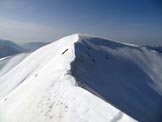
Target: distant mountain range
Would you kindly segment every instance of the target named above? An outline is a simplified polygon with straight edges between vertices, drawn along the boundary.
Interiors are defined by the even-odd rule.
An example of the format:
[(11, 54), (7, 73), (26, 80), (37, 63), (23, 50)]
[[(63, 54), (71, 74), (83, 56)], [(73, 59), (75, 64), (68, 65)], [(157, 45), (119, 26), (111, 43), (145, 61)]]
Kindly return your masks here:
[(0, 39), (0, 58), (13, 55), (25, 52), (29, 51), (28, 50), (11, 41), (7, 40), (4, 40)]
[(7, 40), (0, 39), (0, 58), (6, 57), (9, 56), (18, 54), (27, 52), (31, 52), (38, 49), (39, 48), (48, 44), (50, 43), (40, 42), (33, 42), (25, 43), (21, 45), (19, 45), (11, 41)]
[(31, 51), (33, 51), (37, 49), (50, 43), (51, 42), (28, 42), (30, 43), (25, 43), (21, 45), (22, 47)]

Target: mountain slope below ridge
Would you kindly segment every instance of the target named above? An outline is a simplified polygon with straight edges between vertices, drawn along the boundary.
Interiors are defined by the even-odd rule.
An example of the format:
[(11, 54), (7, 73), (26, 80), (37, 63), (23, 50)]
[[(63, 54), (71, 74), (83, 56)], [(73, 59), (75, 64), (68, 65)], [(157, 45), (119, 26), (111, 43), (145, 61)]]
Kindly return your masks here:
[(4, 40), (0, 39), (0, 58), (13, 55), (26, 52), (29, 50), (23, 48), (23, 47), (20, 46), (11, 41), (7, 40)]
[(126, 113), (139, 121), (144, 122), (162, 122), (162, 111), (160, 106), (162, 106), (162, 55), (157, 52), (151, 50), (146, 48), (140, 48), (139, 46), (135, 45), (124, 44), (103, 39), (95, 37), (80, 36), (80, 41), (75, 44), (75, 52), (76, 58), (71, 64), (72, 69), (72, 73), (78, 82), (80, 82), (83, 87), (87, 87), (90, 91), (100, 95), (104, 99)]
[(71, 73), (71, 64), (76, 57), (75, 52), (74, 42), (78, 43), (80, 36), (76, 34), (61, 39), (58, 41), (44, 47), (43, 47), (29, 55), (16, 66), (0, 78), (1, 85), (0, 86), (0, 121), (5, 122), (54, 122), (52, 121), (61, 122), (102, 122), (137, 122), (131, 118), (127, 115), (112, 106), (111, 104), (107, 103), (101, 99), (84, 89), (78, 86), (79, 85), (74, 78)]

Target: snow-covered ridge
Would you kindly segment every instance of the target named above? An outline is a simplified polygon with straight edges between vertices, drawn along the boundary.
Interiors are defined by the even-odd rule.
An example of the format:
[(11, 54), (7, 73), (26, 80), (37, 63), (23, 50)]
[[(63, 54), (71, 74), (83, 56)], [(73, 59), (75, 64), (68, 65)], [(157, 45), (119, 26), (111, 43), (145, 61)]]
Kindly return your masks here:
[(80, 40), (87, 38), (87, 39), (90, 38), (96, 38), (109, 41), (117, 44), (121, 44), (134, 47), (139, 47), (139, 45), (135, 44), (128, 43), (116, 41), (113, 40), (113, 41), (106, 38), (103, 38), (93, 35), (84, 34), (80, 33), (77, 33), (73, 35), (77, 35), (79, 37), (79, 41)]
[(55, 42), (41, 48), (32, 53), (6, 73), (0, 77), (0, 121), (5, 122), (50, 122), (54, 121), (67, 122), (86, 122), (84, 121), (93, 122), (136, 122), (129, 115), (139, 121), (146, 122), (152, 121), (161, 122), (161, 110), (159, 106), (162, 104), (161, 90), (162, 78), (161, 74), (162, 72), (162, 64), (161, 66), (162, 57), (158, 53), (134, 46), (127, 45), (99, 38), (76, 34), (62, 38)]

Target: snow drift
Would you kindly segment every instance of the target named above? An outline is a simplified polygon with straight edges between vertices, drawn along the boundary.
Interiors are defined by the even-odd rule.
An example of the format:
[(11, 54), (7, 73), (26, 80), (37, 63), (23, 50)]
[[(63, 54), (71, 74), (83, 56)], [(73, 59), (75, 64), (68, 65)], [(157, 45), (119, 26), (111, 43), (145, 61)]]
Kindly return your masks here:
[(95, 37), (76, 34), (61, 39), (53, 43), (43, 47), (37, 50), (15, 65), (8, 71), (4, 73), (0, 78), (0, 122), (50, 122), (54, 121), (59, 122), (133, 122), (139, 121), (144, 122), (160, 122), (162, 119), (162, 111), (160, 107), (162, 104), (162, 56), (156, 52), (145, 48), (141, 48), (137, 46), (128, 44), (124, 44)]

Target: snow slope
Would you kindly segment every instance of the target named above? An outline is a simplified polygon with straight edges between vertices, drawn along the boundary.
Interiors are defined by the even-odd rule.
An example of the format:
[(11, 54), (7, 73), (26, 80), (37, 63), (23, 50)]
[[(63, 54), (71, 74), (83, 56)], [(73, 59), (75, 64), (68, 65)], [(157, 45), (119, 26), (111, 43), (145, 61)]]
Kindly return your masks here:
[(142, 122), (162, 122), (162, 108), (161, 110), (162, 102), (162, 55), (159, 53), (146, 48), (141, 48), (136, 45), (123, 44), (121, 43), (106, 40), (95, 37), (80, 36), (80, 41), (77, 43), (75, 43), (75, 54), (76, 56), (75, 61), (73, 61), (71, 65), (72, 67), (72, 73), (76, 79), (76, 80), (80, 82), (84, 85), (89, 87), (91, 91), (100, 95), (109, 102), (121, 110), (125, 112), (136, 119)]
[(11, 41), (5, 40), (0, 39), (0, 58), (13, 55), (20, 53), (27, 52), (28, 50), (23, 48), (20, 46), (16, 44)]
[[(162, 72), (162, 56), (158, 53), (148, 49), (139, 47), (134, 45), (124, 44), (94, 37), (75, 34), (61, 39), (53, 43), (39, 49), (32, 53), (6, 73), (0, 77), (0, 122), (80, 122), (136, 122), (136, 120), (143, 122), (161, 122), (162, 118), (161, 117), (162, 112), (160, 106), (162, 106), (162, 76), (160, 75)], [(136, 119), (135, 120), (128, 116), (129, 115)]]
[(30, 54), (31, 53), (23, 53), (19, 54), (12, 56), (5, 57), (0, 59), (0, 77), (5, 74), (9, 71), (15, 66), (18, 64)]

